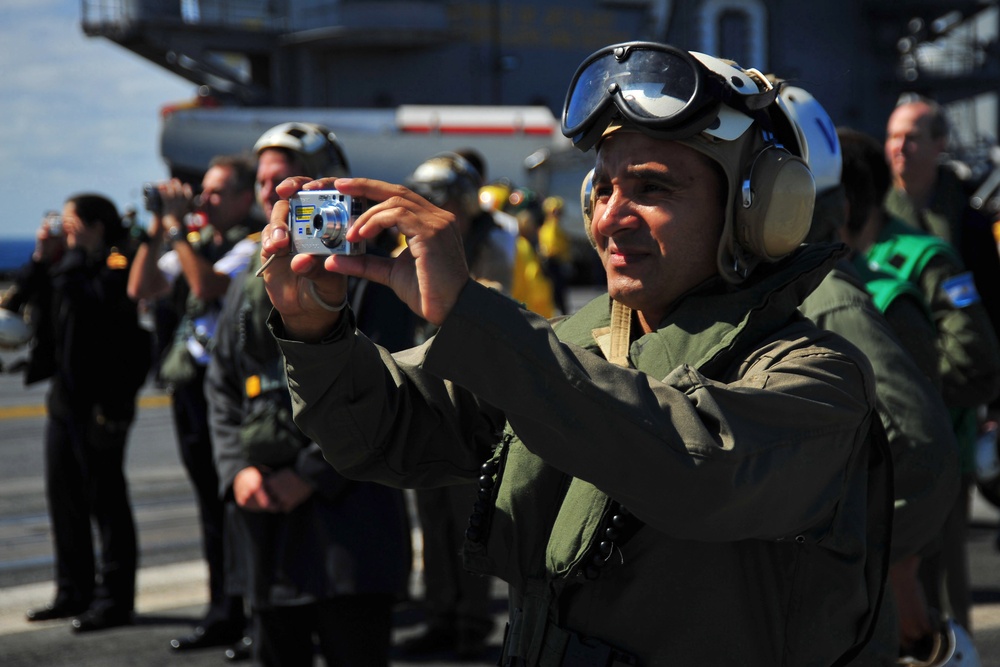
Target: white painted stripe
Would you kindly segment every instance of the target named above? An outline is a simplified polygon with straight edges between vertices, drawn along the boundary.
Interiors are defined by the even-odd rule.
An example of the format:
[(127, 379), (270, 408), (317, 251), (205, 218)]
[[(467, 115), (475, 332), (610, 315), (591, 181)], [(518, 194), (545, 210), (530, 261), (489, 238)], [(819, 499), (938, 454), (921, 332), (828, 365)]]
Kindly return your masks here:
[[(137, 615), (196, 605), (208, 605), (208, 572), (204, 561), (199, 560), (154, 567), (140, 568), (137, 577), (137, 592), (136, 609)], [(0, 598), (0, 636), (50, 627), (54, 624), (66, 624), (69, 620), (63, 619), (46, 622), (29, 623), (24, 616), (28, 608), (41, 606), (53, 600), (55, 590), (51, 582), (4, 588)]]

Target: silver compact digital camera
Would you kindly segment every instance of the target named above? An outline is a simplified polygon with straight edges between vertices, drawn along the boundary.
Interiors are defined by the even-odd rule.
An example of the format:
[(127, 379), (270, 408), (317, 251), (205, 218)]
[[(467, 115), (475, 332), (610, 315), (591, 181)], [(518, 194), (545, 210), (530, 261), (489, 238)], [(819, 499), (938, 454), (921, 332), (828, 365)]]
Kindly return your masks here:
[(44, 223), (46, 228), (47, 228), (49, 237), (57, 237), (63, 235), (63, 222), (62, 215), (56, 211), (48, 211), (45, 215)]
[(364, 254), (366, 250), (364, 241), (353, 243), (346, 240), (347, 231), (356, 218), (368, 209), (367, 200), (346, 195), (334, 190), (316, 190), (314, 191), (301, 191), (289, 199), (288, 225), (294, 254), (328, 255), (357, 255)]

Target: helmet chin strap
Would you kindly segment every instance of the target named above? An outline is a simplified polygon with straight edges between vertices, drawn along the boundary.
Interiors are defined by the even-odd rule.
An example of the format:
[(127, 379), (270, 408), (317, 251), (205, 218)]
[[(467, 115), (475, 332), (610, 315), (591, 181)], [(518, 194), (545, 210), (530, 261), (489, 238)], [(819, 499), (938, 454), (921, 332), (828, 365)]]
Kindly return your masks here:
[(630, 367), (628, 356), (631, 339), (632, 308), (612, 299), (611, 320), (610, 326), (593, 329), (592, 334), (595, 341), (608, 361), (619, 366)]
[(631, 341), (632, 309), (614, 299), (612, 303), (610, 348), (608, 359), (611, 363), (625, 367), (629, 367), (628, 355)]

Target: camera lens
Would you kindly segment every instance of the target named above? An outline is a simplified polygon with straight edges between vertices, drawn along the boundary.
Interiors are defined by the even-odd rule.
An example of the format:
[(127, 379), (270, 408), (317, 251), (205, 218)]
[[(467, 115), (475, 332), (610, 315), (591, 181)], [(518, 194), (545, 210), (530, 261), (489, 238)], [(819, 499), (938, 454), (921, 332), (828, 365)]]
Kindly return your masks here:
[(341, 202), (331, 202), (330, 204), (322, 208), (314, 220), (314, 225), (321, 241), (325, 246), (333, 248), (343, 244), (343, 238), (350, 221), (350, 214)]

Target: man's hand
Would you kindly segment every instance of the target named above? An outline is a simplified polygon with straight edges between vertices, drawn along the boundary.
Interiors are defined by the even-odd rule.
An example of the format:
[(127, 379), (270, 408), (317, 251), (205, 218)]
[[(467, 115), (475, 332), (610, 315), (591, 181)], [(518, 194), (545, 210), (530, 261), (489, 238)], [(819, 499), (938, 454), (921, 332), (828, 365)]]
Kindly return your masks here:
[(917, 575), (920, 562), (919, 556), (910, 556), (890, 566), (888, 579), (896, 601), (899, 617), (900, 644), (904, 651), (911, 648), (933, 631), (925, 595)]
[(291, 512), (312, 495), (314, 491), (313, 487), (300, 476), (288, 468), (283, 468), (268, 474), (264, 477), (264, 485), (269, 495), (276, 504), (278, 511), (286, 513)]
[(193, 189), (190, 184), (186, 184), (177, 179), (173, 179), (158, 186), (162, 202), (162, 218), (161, 223), (167, 228), (179, 226), (183, 229), (185, 216), (192, 211), (194, 198)]
[(159, 212), (153, 214), (147, 232), (151, 238), (158, 242), (162, 239), (165, 232), (170, 228), (176, 226), (183, 226), (185, 217), (192, 209), (194, 194), (191, 185), (183, 183), (178, 179), (171, 180), (158, 183), (154, 186), (158, 191), (162, 204)]
[(374, 240), (382, 231), (395, 228), (406, 238), (407, 248), (395, 258), (383, 258), (370, 255), (356, 256), (336, 255), (326, 258), (325, 269), (365, 278), (388, 286), (418, 315), (432, 324), (441, 325), (451, 311), (462, 289), (470, 279), (463, 248), (463, 242), (453, 214), (437, 207), (405, 187), (369, 179), (336, 179), (336, 189), (353, 197), (364, 197), (375, 204), (361, 215), (346, 235), (349, 241)]
[(35, 248), (32, 257), (35, 262), (53, 263), (59, 259), (66, 247), (66, 240), (63, 234), (53, 234), (50, 228), (47, 219), (43, 221), (36, 233), (36, 241)]
[(63, 234), (67, 248), (80, 248), (89, 253), (93, 252), (100, 248), (103, 242), (103, 228), (96, 225), (91, 227), (86, 226), (82, 221), (77, 218), (70, 218), (63, 221)]
[[(287, 223), (288, 205), (287, 200), (311, 180), (306, 177), (294, 177), (283, 181), (276, 189), (282, 198), (273, 207), (270, 223), (262, 231), (261, 265), (269, 263), (262, 275), (272, 304), (281, 315), (287, 334), (299, 340), (314, 342), (323, 337), (339, 320), (341, 312), (331, 312), (316, 301), (316, 296), (329, 306), (342, 303), (346, 295), (347, 281), (343, 275), (329, 273), (323, 269), (321, 257), (300, 254), (290, 256), (291, 248)], [(332, 179), (311, 182), (327, 185), (327, 189), (332, 188)]]
[(287, 513), (292, 511), (312, 495), (314, 491), (311, 485), (290, 469), (284, 468), (272, 472), (252, 466), (243, 469), (234, 477), (233, 488), (234, 498), (238, 506), (248, 511), (278, 513)]
[[(267, 289), (273, 305), (280, 313), (287, 332), (298, 340), (317, 341), (336, 324), (341, 314), (331, 312), (315, 302), (308, 281), (314, 282), (316, 295), (329, 305), (341, 304), (346, 294), (346, 276), (358, 276), (389, 286), (417, 315), (436, 325), (443, 323), (469, 278), (461, 237), (452, 214), (434, 206), (405, 187), (368, 179), (326, 179), (311, 181), (303, 176), (283, 181), (276, 190), (283, 199), (275, 205), (271, 219), (262, 236), (262, 263), (276, 255), (264, 273)], [(374, 203), (348, 230), (347, 239), (352, 242), (372, 241), (384, 230), (395, 228), (407, 239), (407, 248), (396, 258), (336, 255), (326, 257), (301, 255), (289, 256), (290, 242), (287, 224), (288, 198), (299, 190), (335, 189), (354, 197), (363, 197)]]
[(264, 481), (264, 474), (259, 468), (251, 466), (240, 470), (235, 477), (233, 483), (234, 498), (238, 506), (249, 511), (266, 512), (279, 512), (279, 506), (276, 500), (271, 497)]

